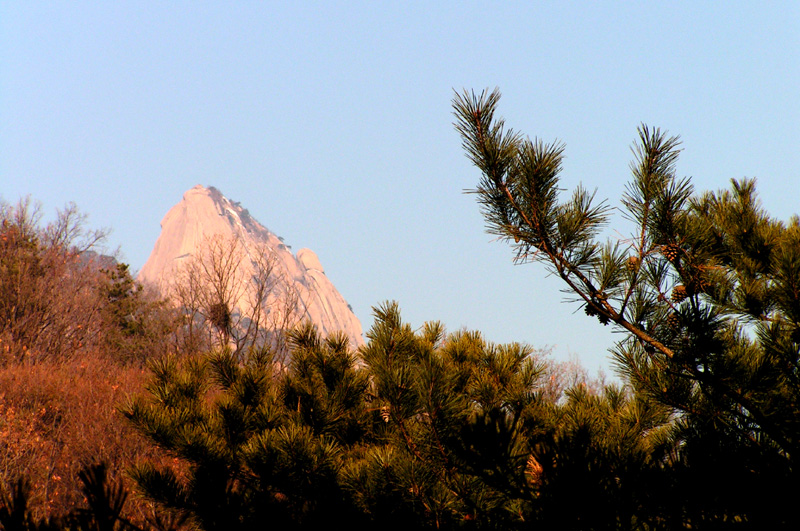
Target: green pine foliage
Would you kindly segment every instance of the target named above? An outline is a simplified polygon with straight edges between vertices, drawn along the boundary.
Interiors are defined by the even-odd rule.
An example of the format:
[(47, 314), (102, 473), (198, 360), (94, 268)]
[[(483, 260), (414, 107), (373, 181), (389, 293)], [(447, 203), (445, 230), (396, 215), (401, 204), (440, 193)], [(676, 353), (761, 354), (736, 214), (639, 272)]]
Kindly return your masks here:
[(574, 529), (642, 529), (669, 527), (669, 508), (662, 506), (669, 484), (669, 472), (663, 465), (674, 447), (669, 428), (670, 414), (666, 408), (635, 395), (620, 387), (611, 385), (593, 393), (585, 385), (572, 388), (566, 392), (566, 400), (553, 411), (552, 426), (532, 440), (530, 468), (536, 482), (537, 491), (533, 504), (534, 514), (532, 519), (551, 528)]
[(620, 374), (640, 402), (654, 402), (670, 411), (673, 448), (664, 464), (672, 475), (671, 507), (663, 507), (674, 518), (692, 528), (737, 523), (744, 525), (797, 524), (797, 518), (789, 508), (800, 487), (795, 470), (800, 441), (800, 388), (797, 374), (800, 355), (800, 222), (795, 216), (788, 224), (771, 218), (757, 202), (754, 180), (733, 180), (731, 190), (696, 194), (689, 179), (675, 175), (680, 139), (643, 125), (633, 149), (632, 175), (620, 208), (631, 230), (629, 240), (602, 243), (597, 236), (610, 219), (607, 203), (594, 203), (594, 195), (580, 188), (562, 203), (558, 181), (564, 146), (529, 139), (510, 130), (495, 115), (500, 95), (494, 92), (456, 94), (452, 106), (467, 155), (482, 173), (476, 192), (490, 232), (513, 245), (518, 262), (536, 261), (561, 278), (587, 315), (624, 333), (613, 353)]
[[(476, 525), (503, 525), (515, 520), (516, 505), (527, 496), (529, 488), (525, 473), (527, 459), (525, 430), (539, 404), (536, 386), (545, 368), (531, 356), (531, 349), (517, 344), (498, 346), (485, 342), (478, 333), (459, 333), (446, 337), (440, 324), (428, 323), (418, 334), (401, 322), (397, 305), (386, 305), (376, 310), (376, 323), (368, 335), (370, 342), (363, 352), (364, 361), (371, 374), (374, 391), (373, 405), (388, 426), (386, 448), (378, 450), (369, 463), (371, 467), (389, 467), (391, 477), (410, 504), (422, 509), (426, 523), (432, 527), (451, 527), (457, 522), (472, 522)], [(375, 475), (377, 469), (365, 473)]]
[(307, 322), (289, 334), (292, 353), (289, 370), (282, 381), (281, 393), (284, 405), (290, 411), (295, 422), (309, 427), (316, 436), (330, 437), (340, 445), (351, 446), (362, 440), (369, 432), (371, 419), (366, 407), (365, 396), (369, 382), (365, 371), (358, 370), (356, 356), (349, 346), (349, 341), (344, 334), (335, 334), (322, 341), (314, 326)]
[(673, 447), (670, 409), (615, 386), (594, 390), (585, 385), (573, 388), (560, 398), (550, 388), (550, 366), (532, 348), (519, 344), (493, 345), (476, 332), (446, 333), (439, 323), (428, 323), (416, 331), (402, 321), (397, 303), (378, 306), (368, 345), (355, 353), (339, 334), (323, 340), (309, 324), (291, 333), (292, 361), (287, 367), (272, 361), (267, 350), (252, 351), (243, 361), (229, 351), (219, 351), (200, 359), (166, 359), (154, 364), (149, 396), (133, 400), (123, 411), (136, 427), (175, 460), (176, 467), (159, 468), (143, 462), (132, 472), (141, 493), (205, 529), (249, 529), (270, 521), (284, 528), (313, 529), (335, 522), (352, 528), (489, 529), (522, 529), (540, 525), (577, 529), (641, 529), (667, 521), (653, 488), (668, 489), (669, 477), (663, 465)]
[(127, 264), (118, 263), (111, 269), (101, 269), (97, 290), (100, 298), (99, 311), (104, 332), (101, 337), (103, 351), (115, 359), (125, 362), (133, 362), (142, 363), (150, 357), (153, 351), (168, 349), (177, 324), (177, 316), (166, 300), (157, 298), (146, 292), (143, 286), (134, 280)]
[[(569, 530), (738, 529), (795, 529), (800, 523), (793, 505), (800, 491), (796, 470), (800, 433), (800, 220), (776, 221), (759, 205), (754, 180), (733, 180), (730, 190), (696, 193), (689, 179), (676, 176), (679, 139), (641, 125), (628, 184), (620, 205), (629, 239), (600, 241), (614, 209), (580, 187), (564, 201), (558, 184), (564, 145), (529, 139), (509, 129), (496, 114), (499, 92), (457, 94), (453, 107), (465, 150), (482, 174), (475, 191), (490, 231), (511, 245), (518, 263), (536, 262), (561, 279), (589, 317), (622, 333), (612, 352), (621, 382), (609, 385), (573, 376), (569, 387), (561, 369), (526, 344), (494, 344), (475, 331), (446, 332), (440, 323), (429, 322), (416, 329), (403, 321), (397, 303), (379, 305), (366, 345), (354, 351), (343, 334), (322, 337), (310, 323), (287, 332), (289, 354), (235, 342), (204, 354), (181, 348), (180, 326), (161, 301), (146, 294), (122, 264), (110, 270), (88, 269), (77, 257), (102, 235), (90, 233), (82, 246), (82, 217), (68, 208), (55, 224), (39, 230), (36, 211), (24, 201), (14, 207), (0, 203), (0, 340), (14, 340), (3, 361), (45, 362), (58, 352), (75, 356), (89, 338), (120, 363), (150, 358), (150, 384), (119, 408), (124, 417), (162, 455), (139, 462), (128, 471), (137, 488), (132, 493), (102, 464), (85, 467), (79, 474), (83, 504), (58, 515), (34, 511), (31, 481), (11, 475), (0, 489), (0, 525), (5, 529), (321, 529), (565, 529)], [(158, 509), (152, 516), (131, 516), (125, 509), (139, 496)], [(214, 323), (228, 329), (225, 314)], [(59, 333), (43, 334), (43, 324)]]
[(152, 364), (153, 378), (148, 397), (133, 399), (122, 411), (137, 429), (175, 459), (176, 466), (159, 468), (149, 463), (141, 463), (131, 472), (142, 494), (158, 502), (164, 509), (190, 518), (203, 529), (260, 529), (268, 521), (278, 528), (315, 527), (333, 510), (348, 512), (341, 506), (343, 495), (337, 479), (348, 441), (364, 430), (358, 409), (350, 406), (362, 404), (365, 385), (353, 368), (355, 359), (340, 336), (324, 341), (307, 327), (294, 334), (298, 354), (289, 369), (273, 362), (269, 349), (252, 349), (243, 360), (226, 348), (199, 359), (166, 358)]
[(571, 388), (561, 400), (553, 401), (546, 392), (548, 366), (528, 347), (519, 344), (493, 345), (474, 332), (461, 332), (445, 336), (437, 323), (428, 324), (416, 333), (401, 322), (397, 305), (386, 305), (376, 310), (377, 321), (368, 335), (370, 341), (362, 352), (375, 389), (374, 403), (389, 427), (389, 446), (373, 450), (372, 458), (361, 472), (372, 493), (382, 494), (372, 499), (374, 514), (389, 504), (383, 496), (396, 495), (395, 507), (405, 503), (405, 513), (422, 510), (423, 521), (432, 528), (522, 529), (534, 526), (571, 529), (631, 529), (666, 523), (666, 518), (652, 492), (668, 487), (668, 476), (662, 464), (673, 447), (669, 425), (671, 412), (659, 404), (612, 385), (596, 392), (583, 385)]

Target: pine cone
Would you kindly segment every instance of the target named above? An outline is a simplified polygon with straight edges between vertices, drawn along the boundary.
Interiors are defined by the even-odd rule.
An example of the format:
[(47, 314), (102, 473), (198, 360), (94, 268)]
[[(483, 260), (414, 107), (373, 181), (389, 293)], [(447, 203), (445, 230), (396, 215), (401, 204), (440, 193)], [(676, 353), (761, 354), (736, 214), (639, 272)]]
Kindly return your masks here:
[(663, 255), (667, 260), (671, 262), (675, 262), (678, 258), (681, 251), (680, 247), (674, 244), (670, 244), (662, 246), (661, 251)]
[(680, 303), (687, 298), (688, 294), (686, 287), (682, 285), (679, 285), (672, 289), (671, 300), (676, 303)]
[(676, 313), (671, 313), (667, 318), (667, 324), (672, 330), (680, 328), (681, 321), (680, 316)]
[(638, 269), (640, 265), (641, 261), (639, 258), (640, 257), (632, 256), (628, 258), (626, 265), (629, 270), (634, 271), (638, 270)]
[(705, 293), (710, 286), (708, 281), (705, 276), (706, 275), (701, 274), (695, 279), (694, 283), (695, 293)]

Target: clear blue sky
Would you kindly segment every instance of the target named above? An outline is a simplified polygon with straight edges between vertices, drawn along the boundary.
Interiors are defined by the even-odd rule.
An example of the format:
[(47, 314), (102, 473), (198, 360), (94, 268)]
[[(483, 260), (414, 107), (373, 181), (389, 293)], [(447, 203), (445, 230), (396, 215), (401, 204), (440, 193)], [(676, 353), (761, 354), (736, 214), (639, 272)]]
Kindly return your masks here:
[(0, 195), (8, 202), (29, 194), (50, 213), (72, 200), (90, 216), (90, 224), (112, 228), (110, 242), (136, 270), (144, 264), (158, 236), (161, 217), (195, 184), (214, 185), (294, 247), (315, 249), (334, 284), (351, 304), (366, 330), (371, 324), (371, 307), (387, 299), (397, 300), (412, 325), (439, 318), (451, 329), (477, 328), (493, 341), (524, 341), (536, 347), (550, 346), (562, 360), (574, 354), (591, 370), (609, 366), (606, 350), (616, 339), (611, 332), (561, 300), (560, 286), (537, 265), (512, 266), (510, 249), (487, 236), (474, 197), (462, 192), (476, 185), (479, 175), (464, 157), (449, 108), (454, 89), (500, 87), (501, 111), (509, 125), (531, 136), (567, 143), (563, 186), (585, 185), (616, 206), (628, 176), (631, 144), (641, 122), (681, 135), (685, 147), (678, 170), (701, 189), (726, 187), (731, 178), (757, 177), (764, 205), (783, 220), (799, 211), (797, 158), (800, 141), (800, 6), (797, 2), (279, 2), (0, 2)]

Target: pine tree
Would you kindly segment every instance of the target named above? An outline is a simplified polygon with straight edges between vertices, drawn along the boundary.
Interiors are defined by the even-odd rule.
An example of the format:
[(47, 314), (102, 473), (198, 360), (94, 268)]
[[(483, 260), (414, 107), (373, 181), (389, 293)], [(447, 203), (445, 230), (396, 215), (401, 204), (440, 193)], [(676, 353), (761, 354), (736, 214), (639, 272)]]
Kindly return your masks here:
[[(456, 94), (452, 105), (467, 156), (482, 171), (476, 193), (490, 232), (513, 245), (517, 263), (538, 262), (560, 278), (590, 316), (625, 333), (612, 353), (620, 373), (635, 392), (672, 409), (676, 454), (672, 463), (684, 497), (681, 519), (694, 525), (739, 521), (785, 524), (796, 520), (789, 503), (800, 491), (795, 469), (800, 442), (798, 366), (800, 352), (800, 220), (795, 216), (787, 224), (771, 218), (758, 204), (754, 180), (733, 181), (731, 190), (696, 194), (689, 179), (675, 176), (680, 139), (643, 125), (633, 151), (632, 178), (621, 201), (623, 214), (632, 227), (630, 240), (601, 243), (598, 236), (609, 219), (610, 206), (594, 202), (594, 195), (579, 186), (568, 201), (560, 202), (559, 177), (564, 146), (529, 139), (509, 129), (495, 115), (500, 95), (494, 92)], [(710, 479), (699, 471), (718, 473)]]
[[(668, 522), (670, 509), (647, 491), (668, 489), (670, 478), (660, 465), (673, 447), (669, 408), (614, 386), (597, 391), (581, 384), (559, 399), (551, 390), (547, 362), (527, 345), (489, 343), (477, 332), (446, 333), (439, 323), (426, 323), (418, 332), (402, 322), (398, 305), (389, 302), (376, 309), (376, 322), (368, 333), (369, 343), (355, 355), (341, 334), (322, 339), (310, 324), (289, 333), (292, 357), (288, 367), (271, 361), (266, 350), (253, 351), (242, 360), (228, 349), (197, 359), (166, 358), (154, 363), (150, 396), (135, 399), (123, 411), (141, 432), (176, 461), (177, 467), (140, 463), (132, 472), (142, 494), (204, 529), (251, 529), (269, 522), (282, 528), (316, 529), (331, 522), (347, 522), (348, 528), (517, 529), (544, 525), (575, 529), (640, 529)], [(576, 494), (585, 498), (578, 510), (574, 507)]]
[(447, 335), (438, 323), (428, 323), (416, 332), (401, 320), (397, 304), (387, 304), (376, 309), (376, 323), (368, 333), (369, 342), (361, 353), (372, 378), (373, 408), (379, 411), (388, 430), (362, 461), (351, 467), (349, 482), (363, 508), (377, 519), (384, 517), (434, 528), (515, 529), (534, 527), (573, 529), (640, 529), (666, 523), (666, 509), (646, 492), (669, 487), (669, 478), (660, 465), (672, 446), (669, 409), (613, 385), (597, 391), (581, 384), (569, 390), (564, 398), (554, 400), (547, 389), (548, 366), (539, 354), (521, 344), (496, 345), (484, 340), (478, 332), (459, 332)]
[(323, 341), (309, 325), (293, 333), (297, 356), (288, 369), (274, 362), (269, 347), (251, 350), (244, 356), (229, 349), (217, 350), (202, 358), (164, 358), (152, 364), (153, 377), (148, 397), (135, 398), (122, 411), (137, 429), (176, 461), (177, 466), (160, 467), (148, 462), (138, 464), (131, 474), (141, 493), (167, 510), (189, 518), (202, 529), (259, 529), (268, 524), (280, 529), (318, 528), (325, 519), (352, 517), (338, 478), (348, 452), (347, 445), (358, 443), (362, 434), (363, 395), (367, 380), (354, 369), (355, 358), (341, 335)]
[(177, 312), (169, 307), (166, 300), (161, 299), (146, 291), (143, 286), (134, 280), (127, 264), (119, 263), (113, 269), (101, 269), (97, 288), (100, 298), (100, 316), (102, 321), (101, 344), (104, 351), (115, 359), (143, 363), (153, 352), (168, 351), (178, 320)]
[(369, 382), (367, 372), (357, 368), (355, 353), (349, 348), (349, 339), (343, 334), (333, 334), (323, 340), (309, 321), (287, 334), (292, 351), (289, 370), (282, 383), (282, 395), (285, 407), (291, 412), (297, 422), (310, 427), (315, 435), (331, 437), (345, 447), (359, 443), (371, 430), (371, 420), (366, 407), (365, 396)]
[(531, 520), (548, 528), (584, 530), (591, 529), (644, 529), (677, 527), (672, 520), (672, 507), (663, 503), (671, 485), (671, 478), (662, 465), (674, 447), (669, 421), (669, 410), (652, 401), (614, 385), (609, 385), (595, 393), (583, 384), (567, 390), (565, 400), (553, 406), (551, 423), (531, 436), (528, 472), (535, 487)]
[(437, 528), (450, 528), (466, 525), (483, 529), (509, 525), (521, 519), (513, 513), (531, 497), (525, 468), (528, 458), (526, 429), (541, 398), (536, 391), (544, 368), (529, 348), (519, 344), (495, 345), (485, 342), (478, 333), (459, 333), (447, 336), (439, 323), (427, 323), (418, 334), (401, 321), (397, 304), (386, 304), (376, 310), (376, 323), (368, 334), (369, 342), (361, 353), (372, 378), (373, 406), (387, 426), (382, 445), (373, 446), (352, 483), (364, 485), (359, 496), (371, 514), (378, 515), (388, 507), (402, 519), (417, 519), (419, 524)]

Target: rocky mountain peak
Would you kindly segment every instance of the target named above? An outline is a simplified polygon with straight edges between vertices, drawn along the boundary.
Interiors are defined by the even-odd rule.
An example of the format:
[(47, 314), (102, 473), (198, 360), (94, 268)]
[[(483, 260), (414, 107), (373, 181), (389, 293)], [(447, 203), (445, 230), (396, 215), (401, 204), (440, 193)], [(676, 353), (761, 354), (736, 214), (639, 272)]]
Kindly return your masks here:
[[(248, 314), (253, 312), (252, 300), (256, 300), (259, 279), (269, 277), (268, 294), (261, 302), (261, 314), (267, 316), (278, 311), (287, 312), (287, 299), (291, 299), (293, 309), (292, 322), (309, 319), (323, 335), (342, 330), (354, 346), (363, 344), (362, 329), (359, 321), (345, 300), (329, 280), (317, 255), (311, 249), (300, 249), (295, 256), (284, 241), (261, 224), (239, 203), (228, 199), (217, 188), (198, 185), (184, 193), (182, 200), (168, 211), (161, 222), (161, 233), (149, 258), (138, 274), (138, 281), (158, 286), (164, 294), (175, 295), (179, 279), (198, 264), (210, 260), (225, 261), (229, 276), (237, 285), (231, 288), (230, 303), (233, 313)], [(209, 248), (216, 248), (216, 255)]]

